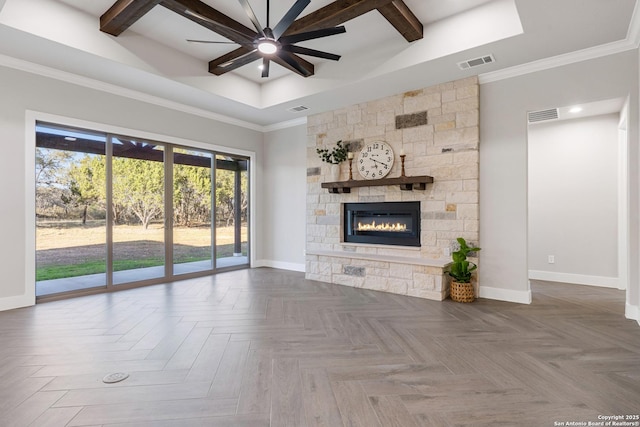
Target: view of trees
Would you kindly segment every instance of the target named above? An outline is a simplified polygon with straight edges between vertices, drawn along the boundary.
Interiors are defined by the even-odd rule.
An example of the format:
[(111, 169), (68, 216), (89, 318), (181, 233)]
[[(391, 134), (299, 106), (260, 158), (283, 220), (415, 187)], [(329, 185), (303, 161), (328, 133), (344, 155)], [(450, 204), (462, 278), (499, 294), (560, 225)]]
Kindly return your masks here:
[[(81, 220), (83, 224), (89, 219), (104, 219), (106, 210), (106, 157), (102, 155), (80, 154), (37, 147), (36, 158), (36, 213), (39, 218), (67, 220)], [(115, 224), (140, 224), (146, 229), (153, 220), (162, 220), (164, 192), (164, 166), (162, 162), (143, 160), (114, 156), (112, 163), (113, 173), (113, 219)], [(209, 168), (179, 164), (174, 166), (173, 192), (174, 196), (174, 225), (191, 227), (210, 223), (211, 211), (211, 176)], [(216, 174), (216, 186), (215, 199), (217, 211), (216, 220), (219, 225), (231, 225), (234, 221), (234, 199), (235, 171), (218, 170)], [(241, 197), (242, 221), (246, 220), (248, 201), (247, 179), (242, 179)]]

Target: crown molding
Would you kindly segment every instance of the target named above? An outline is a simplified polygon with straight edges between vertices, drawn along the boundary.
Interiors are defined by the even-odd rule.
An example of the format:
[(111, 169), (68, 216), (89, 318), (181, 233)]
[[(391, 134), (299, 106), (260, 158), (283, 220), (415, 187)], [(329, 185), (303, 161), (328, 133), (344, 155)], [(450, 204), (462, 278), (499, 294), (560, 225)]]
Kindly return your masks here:
[(627, 39), (634, 43), (636, 49), (640, 44), (640, 4), (636, 2), (636, 6), (633, 13), (627, 35)]
[(282, 129), (289, 128), (301, 125), (307, 125), (307, 116), (281, 122), (270, 125), (264, 126), (263, 129), (264, 132), (269, 132)]
[[(304, 117), (264, 126), (209, 111), (138, 91), (60, 70), (5, 55), (0, 54), (0, 65), (42, 76), (140, 101), (181, 112), (261, 132), (268, 132), (306, 124), (308, 119)], [(640, 46), (640, 4), (637, 3), (632, 16), (626, 38), (622, 40), (585, 49), (539, 60), (478, 75), (479, 83), (484, 84), (512, 78), (606, 56), (636, 49)], [(0, 6), (5, 1), (0, 0)]]
[(265, 127), (263, 126), (216, 113), (203, 109), (191, 106), (116, 85), (64, 71), (8, 56), (0, 54), (0, 66), (3, 66), (69, 83), (147, 103), (185, 113), (261, 132), (265, 132)]
[(478, 75), (480, 85), (483, 84), (494, 82), (554, 68), (619, 53), (638, 48), (640, 44), (640, 17), (639, 4), (636, 3), (627, 34), (626, 38), (622, 40), (588, 48), (527, 63), (499, 70)]
[(551, 69), (580, 62), (623, 52), (638, 48), (637, 43), (627, 39), (625, 40), (589, 48), (569, 53), (547, 58), (511, 67), (496, 71), (478, 75), (479, 83), (484, 84), (503, 80)]

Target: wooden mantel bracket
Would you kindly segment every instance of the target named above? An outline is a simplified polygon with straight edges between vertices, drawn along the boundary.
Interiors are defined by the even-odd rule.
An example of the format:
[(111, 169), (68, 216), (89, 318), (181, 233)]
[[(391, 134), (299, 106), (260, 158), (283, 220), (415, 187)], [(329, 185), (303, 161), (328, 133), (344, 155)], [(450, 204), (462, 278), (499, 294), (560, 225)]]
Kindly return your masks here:
[(380, 186), (395, 185), (399, 185), (401, 190), (409, 191), (414, 190), (426, 190), (426, 184), (433, 183), (433, 177), (429, 176), (403, 176), (395, 178), (385, 178), (373, 180), (352, 180), (322, 183), (321, 188), (327, 188), (329, 192), (337, 194), (342, 193), (351, 193), (351, 188), (362, 187)]

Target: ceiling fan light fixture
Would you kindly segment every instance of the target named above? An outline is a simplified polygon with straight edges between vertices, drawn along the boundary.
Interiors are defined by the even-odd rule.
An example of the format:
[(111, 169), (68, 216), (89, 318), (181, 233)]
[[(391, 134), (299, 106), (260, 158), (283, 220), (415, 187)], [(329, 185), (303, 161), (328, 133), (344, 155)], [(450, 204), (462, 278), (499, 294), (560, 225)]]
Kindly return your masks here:
[(278, 49), (278, 48), (277, 44), (272, 40), (267, 40), (262, 40), (258, 41), (257, 49), (260, 52), (267, 55), (276, 53)]

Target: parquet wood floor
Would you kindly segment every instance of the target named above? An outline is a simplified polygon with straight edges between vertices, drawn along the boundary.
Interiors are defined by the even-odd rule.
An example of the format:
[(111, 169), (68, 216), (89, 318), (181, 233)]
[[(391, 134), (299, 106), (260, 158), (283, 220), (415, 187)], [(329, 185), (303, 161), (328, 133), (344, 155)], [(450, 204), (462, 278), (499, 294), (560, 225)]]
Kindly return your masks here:
[[(640, 328), (636, 322), (624, 319), (624, 293), (616, 290), (553, 284), (536, 284), (533, 304), (528, 306), (481, 299), (472, 304), (430, 301), (304, 280), (302, 273), (265, 269), (255, 269), (113, 293), (76, 298), (0, 313), (0, 426), (133, 426), (137, 427), (216, 426), (326, 427), (517, 426), (555, 426), (572, 421), (597, 422), (600, 415), (635, 415), (640, 413)], [(105, 384), (101, 378), (113, 372), (127, 372), (131, 376), (121, 383)]]

